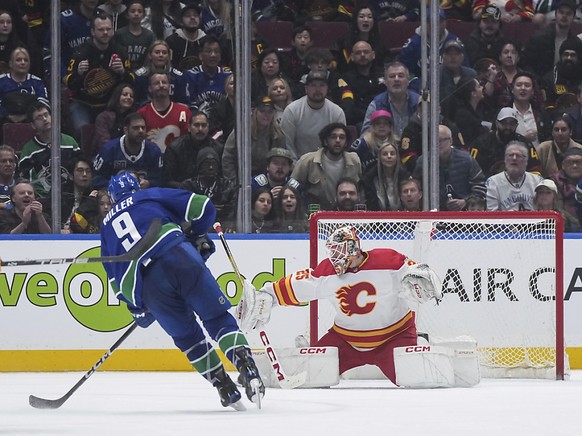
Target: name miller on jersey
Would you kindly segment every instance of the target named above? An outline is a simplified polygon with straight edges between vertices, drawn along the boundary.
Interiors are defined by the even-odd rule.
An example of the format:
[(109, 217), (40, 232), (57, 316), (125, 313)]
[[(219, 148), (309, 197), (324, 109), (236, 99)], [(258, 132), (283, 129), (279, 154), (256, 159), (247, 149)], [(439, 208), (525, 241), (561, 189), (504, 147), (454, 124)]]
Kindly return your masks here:
[(106, 225), (109, 220), (115, 215), (119, 212), (132, 205), (133, 205), (133, 199), (132, 197), (128, 197), (120, 202), (116, 203), (110, 211), (108, 212), (103, 221), (103, 225)]

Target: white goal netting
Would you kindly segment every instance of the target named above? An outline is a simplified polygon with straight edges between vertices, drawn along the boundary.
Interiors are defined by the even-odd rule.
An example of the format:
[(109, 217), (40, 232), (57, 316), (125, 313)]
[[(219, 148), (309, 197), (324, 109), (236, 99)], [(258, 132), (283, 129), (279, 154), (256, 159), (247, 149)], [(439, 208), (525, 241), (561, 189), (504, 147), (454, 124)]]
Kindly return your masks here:
[[(321, 212), (311, 217), (311, 259), (312, 267), (327, 256), (325, 241), (337, 227), (345, 225), (354, 226), (360, 238), (363, 251), (381, 246), (396, 249), (415, 261), (429, 264), (443, 281), (444, 298), (440, 305), (429, 303), (413, 308), (417, 313), (417, 329), (435, 339), (449, 339), (468, 334), (477, 341), (483, 377), (563, 378), (564, 369), (562, 273), (562, 230), (561, 217), (551, 212), (480, 212), (445, 213), (441, 212), (411, 213), (356, 212), (351, 213)], [(321, 336), (332, 325), (333, 309), (321, 302), (313, 308), (310, 326), (312, 339)]]

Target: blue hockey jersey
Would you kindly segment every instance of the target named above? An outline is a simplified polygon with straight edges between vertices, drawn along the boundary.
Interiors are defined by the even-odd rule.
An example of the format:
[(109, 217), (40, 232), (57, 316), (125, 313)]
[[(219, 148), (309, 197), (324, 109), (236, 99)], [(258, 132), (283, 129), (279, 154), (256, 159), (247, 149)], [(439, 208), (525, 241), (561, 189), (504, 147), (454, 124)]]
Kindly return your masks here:
[(163, 162), (160, 148), (154, 142), (147, 140), (143, 140), (140, 152), (136, 155), (128, 155), (123, 145), (125, 141), (125, 134), (122, 137), (113, 139), (103, 144), (99, 152), (95, 157), (93, 163), (96, 172), (93, 182), (95, 188), (99, 189), (107, 186), (111, 177), (123, 170), (132, 171), (137, 173), (145, 179), (149, 180), (151, 187), (160, 186), (161, 184)]
[(118, 298), (136, 307), (142, 307), (142, 284), (141, 265), (147, 265), (150, 261), (155, 260), (156, 255), (185, 240), (179, 224), (185, 221), (191, 222), (193, 234), (205, 234), (214, 222), (216, 211), (211, 201), (206, 196), (192, 193), (187, 191), (167, 188), (151, 188), (136, 192), (114, 205), (103, 221), (101, 228), (101, 256), (114, 256), (126, 253), (146, 234), (152, 222), (156, 219), (161, 219), (162, 227), (157, 238), (150, 247), (140, 258), (127, 262), (103, 263), (111, 285)]
[(6, 113), (6, 109), (2, 103), (4, 98), (10, 93), (17, 92), (30, 95), (36, 97), (36, 99), (44, 103), (48, 106), (49, 104), (46, 87), (41, 78), (31, 74), (27, 74), (25, 81), (20, 82), (13, 79), (11, 73), (6, 73), (1, 75), (0, 76), (0, 117)]
[(201, 65), (189, 70), (184, 74), (189, 105), (192, 111), (199, 110), (206, 112), (218, 102), (226, 98), (225, 87), (226, 80), (233, 72), (228, 68), (219, 66), (215, 76), (210, 76)]

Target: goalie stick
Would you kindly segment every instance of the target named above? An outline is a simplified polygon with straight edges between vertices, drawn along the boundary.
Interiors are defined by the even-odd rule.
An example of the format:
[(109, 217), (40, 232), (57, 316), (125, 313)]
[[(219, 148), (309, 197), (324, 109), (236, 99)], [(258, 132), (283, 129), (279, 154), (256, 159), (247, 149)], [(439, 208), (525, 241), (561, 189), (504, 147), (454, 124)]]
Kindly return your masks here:
[[(258, 333), (262, 343), (266, 346), (265, 350), (270, 363), (270, 367), (277, 379), (282, 389), (292, 389), (300, 386), (304, 384), (307, 376), (306, 372), (302, 372), (294, 376), (287, 376), (280, 362), (274, 349), (271, 345), (269, 338), (265, 330), (261, 329)], [(221, 241), (227, 256), (240, 283), (244, 288), (244, 279), (241, 274), (235, 261), (229, 246), (226, 240), (220, 224), (217, 222), (213, 226)], [(245, 304), (244, 300), (242, 296), (239, 305)], [(242, 312), (242, 310), (237, 312), (237, 318)]]
[(39, 265), (56, 264), (69, 264), (96, 263), (125, 262), (139, 259), (150, 247), (157, 237), (162, 226), (160, 219), (154, 219), (147, 232), (136, 244), (132, 249), (122, 255), (84, 258), (59, 258), (47, 259), (25, 260), (15, 260), (3, 261), (0, 258), (0, 271), (2, 266), (11, 267)]
[(135, 321), (124, 333), (106, 352), (84, 376), (63, 396), (54, 400), (37, 397), (33, 395), (29, 395), (29, 404), (33, 407), (39, 409), (56, 409), (63, 405), (73, 394), (80, 386), (84, 384), (87, 380), (111, 355), (126, 339), (138, 326)]

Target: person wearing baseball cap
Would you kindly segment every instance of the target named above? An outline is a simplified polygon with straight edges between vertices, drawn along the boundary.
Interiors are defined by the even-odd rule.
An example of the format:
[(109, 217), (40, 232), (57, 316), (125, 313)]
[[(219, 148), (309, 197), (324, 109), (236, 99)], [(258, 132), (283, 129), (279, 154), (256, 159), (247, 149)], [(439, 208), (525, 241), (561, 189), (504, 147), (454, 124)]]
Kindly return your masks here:
[(389, 143), (397, 145), (396, 139), (393, 133), (394, 121), (391, 113), (385, 110), (381, 109), (373, 112), (370, 118), (370, 128), (359, 138), (351, 146), (350, 151), (355, 151), (359, 156), (362, 166), (362, 171), (364, 171), (370, 166), (376, 163), (378, 156), (378, 151), (382, 145)]
[(504, 153), (506, 145), (513, 140), (517, 140), (525, 144), (530, 151), (527, 162), (526, 171), (541, 174), (541, 164), (536, 151), (532, 144), (525, 138), (516, 132), (518, 124), (518, 117), (515, 109), (511, 107), (502, 107), (497, 115), (493, 130), (480, 135), (470, 145), (470, 151), (472, 155), (476, 159), (486, 176), (489, 177), (503, 170), (504, 166)]
[(200, 28), (201, 18), (201, 8), (196, 4), (188, 4), (181, 9), (180, 18), (180, 28), (166, 39), (167, 42), (172, 52), (171, 62), (173, 67), (180, 71), (184, 72), (200, 64), (199, 54), (200, 50), (200, 40), (207, 34)]
[(267, 162), (266, 171), (252, 178), (251, 187), (253, 192), (257, 191), (262, 188), (269, 188), (275, 200), (279, 195), (284, 185), (289, 185), (300, 191), (302, 190), (298, 181), (290, 177), (293, 166), (293, 156), (286, 148), (274, 147), (268, 151), (266, 156)]
[(487, 58), (496, 59), (498, 56), (498, 43), (505, 37), (501, 30), (501, 12), (497, 6), (490, 4), (481, 10), (481, 14), (477, 28), (473, 30), (464, 42), (466, 54), (468, 55), (471, 65), (475, 65), (480, 59)]
[(560, 207), (558, 189), (555, 182), (550, 179), (543, 179), (535, 188), (534, 200), (533, 201), (535, 210), (555, 211), (561, 214), (563, 219), (565, 233), (580, 232), (580, 223), (577, 217)]
[[(250, 132), (251, 140), (249, 145), (251, 157), (251, 175), (257, 175), (263, 172), (267, 164), (266, 156), (269, 150), (274, 147), (285, 148), (285, 137), (278, 124), (275, 120), (276, 111), (272, 99), (267, 96), (262, 96), (257, 99), (251, 115), (251, 121)], [(239, 183), (243, 183), (238, 172), (238, 161), (242, 158), (238, 151), (236, 140), (236, 132), (234, 129), (227, 139), (224, 148), (222, 160), (223, 172), (226, 178), (233, 179), (237, 179)]]
[(458, 39), (449, 39), (444, 43), (442, 58), (442, 63), (439, 68), (440, 70), (440, 87), (439, 94), (442, 114), (446, 119), (453, 120), (456, 107), (456, 96), (459, 83), (464, 83), (475, 78), (477, 74), (474, 69), (464, 65), (465, 57), (465, 53), (463, 43)]

